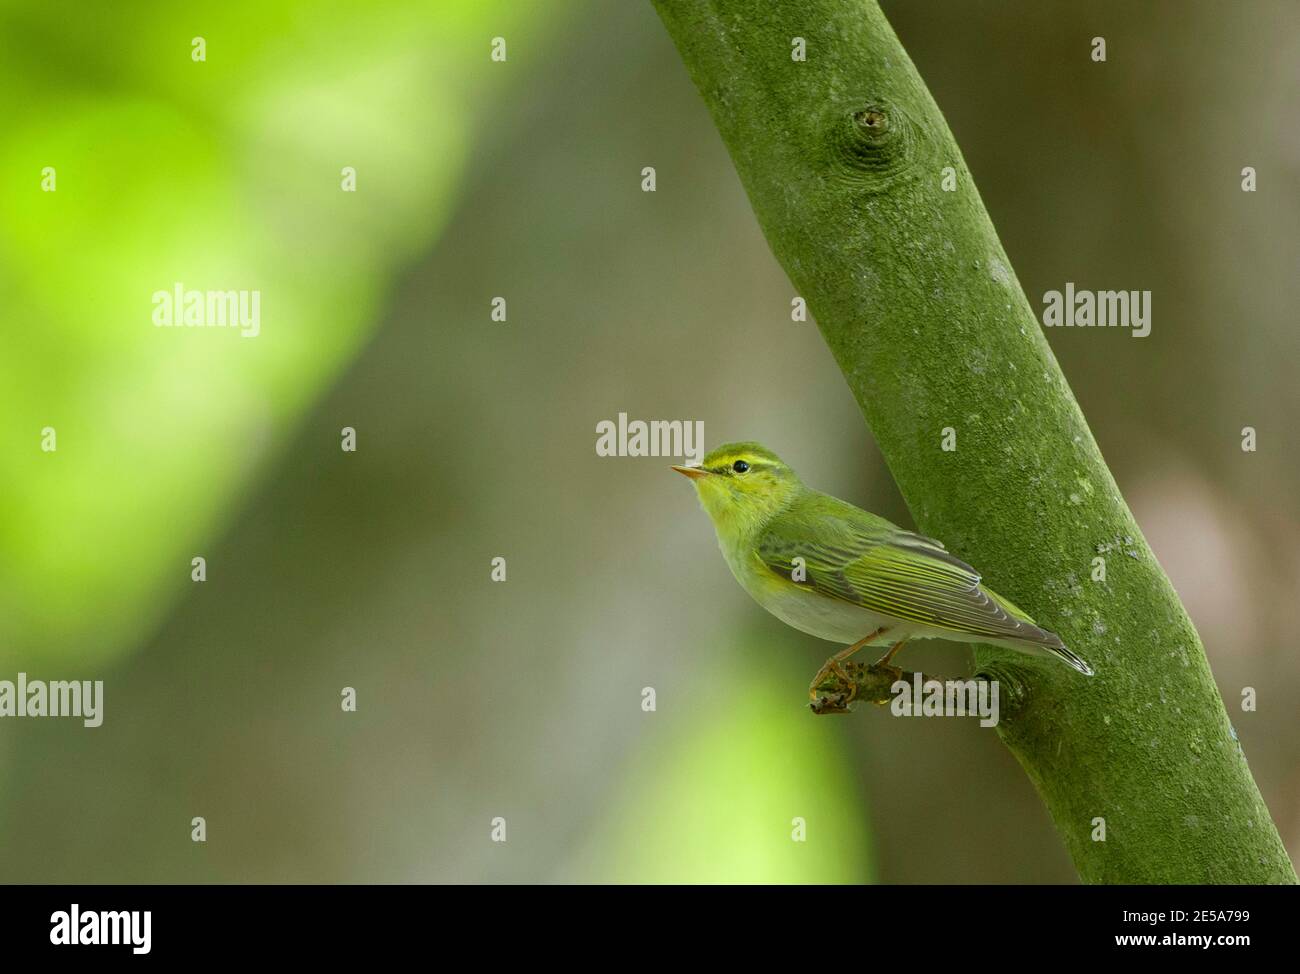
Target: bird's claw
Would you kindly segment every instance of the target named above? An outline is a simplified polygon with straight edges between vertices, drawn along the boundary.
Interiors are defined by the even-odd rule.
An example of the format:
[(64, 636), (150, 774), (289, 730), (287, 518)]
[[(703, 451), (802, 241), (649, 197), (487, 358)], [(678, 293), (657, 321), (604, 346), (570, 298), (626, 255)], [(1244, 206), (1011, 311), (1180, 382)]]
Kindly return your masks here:
[(860, 665), (850, 661), (841, 662), (831, 658), (818, 672), (809, 687), (810, 707), (814, 714), (849, 713), (849, 705), (857, 696), (858, 684), (856, 676), (857, 671), (861, 669)]
[(845, 703), (850, 702), (856, 693), (856, 684), (854, 678), (847, 672), (846, 667), (857, 667), (855, 663), (843, 663), (833, 658), (824, 664), (813, 679), (809, 687), (810, 700), (816, 701), (818, 695), (818, 691), (822, 689), (829, 675), (833, 674), (839, 682), (840, 695), (847, 696)]
[(810, 708), (814, 714), (848, 713), (851, 702), (862, 701), (885, 706), (892, 698), (892, 688), (900, 680), (908, 682), (916, 675), (891, 664), (876, 663), (865, 665), (850, 661), (839, 662), (833, 666), (829, 660), (814, 680), (810, 690)]

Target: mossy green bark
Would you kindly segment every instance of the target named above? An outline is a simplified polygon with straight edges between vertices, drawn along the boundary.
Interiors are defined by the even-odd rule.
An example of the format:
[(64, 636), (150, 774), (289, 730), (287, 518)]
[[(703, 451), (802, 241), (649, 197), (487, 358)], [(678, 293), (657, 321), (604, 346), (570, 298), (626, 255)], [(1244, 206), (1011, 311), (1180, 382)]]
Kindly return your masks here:
[[(987, 582), (1064, 638), (1098, 673), (1090, 680), (1060, 664), (1040, 664), (991, 647), (976, 647), (980, 671), (1003, 681), (1001, 735), (1037, 787), (1084, 881), (1113, 883), (1292, 883), (1297, 877), (1247, 765), (1190, 620), (1126, 506), (1008, 261), (943, 116), (877, 5), (869, 0), (654, 0), (722, 135), (768, 241), (810, 309), (852, 390), (920, 529), (981, 569)], [(793, 59), (795, 37), (806, 41), (806, 61)], [(941, 449), (944, 429), (955, 431), (956, 450)], [(1098, 556), (1105, 559), (1105, 581), (1092, 581)], [(1129, 341), (1127, 334), (1094, 334), (1097, 341)], [(944, 169), (951, 166), (956, 189), (944, 191)]]

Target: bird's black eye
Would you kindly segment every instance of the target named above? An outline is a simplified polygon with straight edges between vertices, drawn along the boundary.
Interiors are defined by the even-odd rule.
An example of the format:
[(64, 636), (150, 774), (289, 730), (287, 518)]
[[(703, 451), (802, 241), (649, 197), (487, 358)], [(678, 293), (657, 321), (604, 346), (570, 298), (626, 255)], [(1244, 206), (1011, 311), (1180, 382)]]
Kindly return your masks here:
[(749, 464), (743, 460), (736, 460), (733, 465), (733, 470), (737, 473), (744, 473), (750, 469)]

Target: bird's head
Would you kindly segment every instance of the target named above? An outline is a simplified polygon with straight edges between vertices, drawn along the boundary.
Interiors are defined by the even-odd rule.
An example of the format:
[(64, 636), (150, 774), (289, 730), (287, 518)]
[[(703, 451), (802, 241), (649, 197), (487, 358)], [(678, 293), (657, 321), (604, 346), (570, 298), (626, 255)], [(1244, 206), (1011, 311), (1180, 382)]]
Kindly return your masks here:
[(759, 527), (786, 507), (802, 486), (795, 472), (770, 450), (753, 441), (722, 445), (708, 454), (698, 466), (672, 466), (674, 470), (692, 479), (702, 506), (719, 529), (743, 531)]

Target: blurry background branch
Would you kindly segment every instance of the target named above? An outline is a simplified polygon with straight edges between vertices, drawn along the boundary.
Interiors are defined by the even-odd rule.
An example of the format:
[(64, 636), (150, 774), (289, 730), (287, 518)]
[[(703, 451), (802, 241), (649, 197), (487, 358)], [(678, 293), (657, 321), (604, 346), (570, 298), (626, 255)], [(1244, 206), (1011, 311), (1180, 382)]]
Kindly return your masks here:
[[(984, 571), (990, 582), (1054, 630), (1098, 671), (1091, 681), (1062, 666), (1035, 666), (988, 647), (976, 650), (982, 673), (1028, 691), (1021, 705), (999, 725), (999, 733), (1035, 783), (1085, 881), (1122, 883), (1295, 882), (1295, 874), (1223, 708), (1196, 631), (1130, 514), (1017, 281), (946, 122), (876, 3), (856, 0), (656, 0), (656, 7), (721, 132), (770, 247), (811, 309), (920, 528)], [(1091, 571), (1100, 555), (1107, 570), (1096, 582)], [(956, 450), (940, 449), (943, 436), (955, 438)]]

